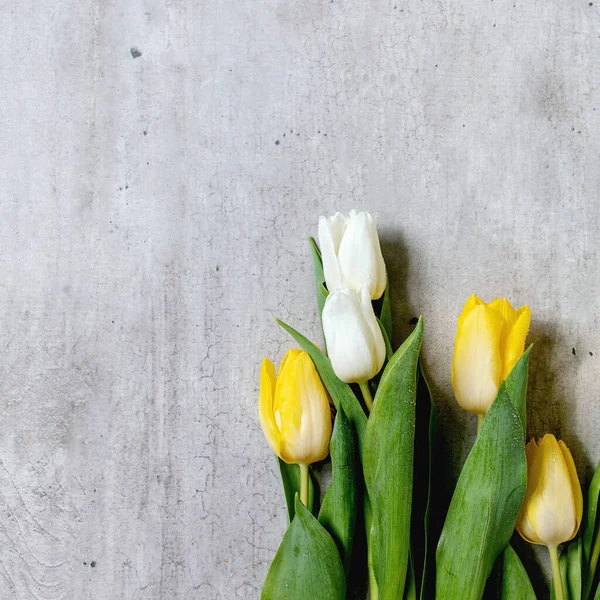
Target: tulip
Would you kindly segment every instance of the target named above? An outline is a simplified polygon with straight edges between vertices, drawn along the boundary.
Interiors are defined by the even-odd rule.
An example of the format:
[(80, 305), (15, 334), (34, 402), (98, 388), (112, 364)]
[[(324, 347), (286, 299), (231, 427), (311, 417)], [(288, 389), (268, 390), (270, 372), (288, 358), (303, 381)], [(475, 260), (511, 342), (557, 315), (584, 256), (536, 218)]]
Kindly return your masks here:
[(295, 463), (300, 465), (301, 475), (301, 500), (306, 506), (308, 494), (308, 465), (326, 458), (329, 452), (329, 443), (332, 431), (331, 415), (328, 395), (309, 355), (298, 349), (290, 349), (284, 357), (276, 377), (273, 362), (266, 358), (263, 360), (260, 377), (259, 410), (260, 423), (267, 442), (275, 454), (287, 463)]
[(583, 507), (583, 497), (574, 462), (570, 452), (566, 445), (550, 434), (546, 434), (537, 445), (533, 438), (526, 446), (528, 473), (527, 492), (516, 525), (517, 530), (522, 537), (531, 543), (546, 545), (550, 552), (557, 600), (562, 600), (563, 596), (558, 560), (557, 546), (574, 538), (578, 531), (582, 519)]
[(459, 318), (452, 364), (452, 386), (456, 400), (463, 408), (480, 416), (480, 422), (496, 397), (501, 383), (506, 378), (523, 353), (525, 340), (530, 323), (531, 317), (529, 306), (524, 306), (515, 311), (506, 298), (498, 298), (487, 304), (473, 294), (466, 302)]
[(369, 212), (358, 212), (351, 210), (347, 218), (338, 213), (331, 217), (320, 217), (319, 222), (318, 234), (325, 278), (330, 293), (344, 288), (348, 288), (358, 293), (362, 286), (366, 284), (371, 299), (381, 298), (386, 286), (386, 268), (382, 255), (376, 226)]
[(369, 410), (372, 403), (366, 382), (377, 374), (383, 366), (386, 354), (385, 343), (374, 313), (368, 289), (365, 285), (358, 294), (349, 289), (343, 289), (330, 293), (326, 300), (322, 315), (323, 329), (329, 357), (334, 371), (338, 378), (347, 383), (360, 383), (363, 394), (369, 394), (365, 397)]

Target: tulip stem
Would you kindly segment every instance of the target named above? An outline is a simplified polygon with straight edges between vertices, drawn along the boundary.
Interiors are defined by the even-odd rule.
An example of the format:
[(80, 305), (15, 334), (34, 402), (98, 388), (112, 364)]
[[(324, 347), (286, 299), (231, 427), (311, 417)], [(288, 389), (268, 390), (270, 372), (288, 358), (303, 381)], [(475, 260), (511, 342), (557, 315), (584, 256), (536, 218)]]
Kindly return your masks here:
[(563, 586), (562, 581), (559, 564), (558, 548), (555, 544), (554, 546), (548, 546), (549, 551), (551, 560), (552, 572), (554, 585), (554, 589), (556, 600), (564, 600)]
[(485, 415), (479, 414), (477, 414), (477, 433), (478, 435), (480, 431), (482, 426)]
[(370, 413), (372, 409), (373, 401), (372, 395), (370, 390), (368, 381), (359, 383), (359, 384), (368, 413)]
[(299, 464), (300, 472), (301, 476), (300, 485), (300, 499), (304, 506), (308, 507), (309, 478), (309, 465)]

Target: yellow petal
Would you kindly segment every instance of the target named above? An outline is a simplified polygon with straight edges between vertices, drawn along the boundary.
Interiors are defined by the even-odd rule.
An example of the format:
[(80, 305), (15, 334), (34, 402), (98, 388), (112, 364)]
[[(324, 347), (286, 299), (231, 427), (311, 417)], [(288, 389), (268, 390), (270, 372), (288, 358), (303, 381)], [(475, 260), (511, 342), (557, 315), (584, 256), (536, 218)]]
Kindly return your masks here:
[(280, 432), (280, 457), (287, 462), (296, 462), (289, 448), (293, 448), (300, 433), (302, 410), (297, 384), (298, 376), (298, 365), (297, 358), (303, 352), (298, 349), (290, 349), (283, 358), (278, 373), (278, 377), (273, 406), (274, 417)]
[(467, 316), (475, 307), (481, 305), (486, 305), (477, 295), (471, 295), (466, 301), (464, 305), (461, 313), (458, 319), (458, 326), (460, 327), (462, 323)]
[(542, 458), (542, 454), (540, 453), (537, 445), (535, 439), (531, 439), (526, 446), (527, 468), (528, 480), (526, 494), (520, 510), (516, 525), (516, 529), (522, 537), (531, 543), (538, 544), (542, 543), (538, 537), (532, 524), (528, 516), (527, 511), (531, 497), (536, 489), (536, 484), (542, 470), (541, 462)]
[(525, 341), (529, 329), (531, 318), (531, 313), (528, 306), (524, 306), (519, 309), (516, 314), (516, 320), (507, 334), (503, 351), (503, 370), (502, 379), (506, 378), (523, 353), (524, 349)]
[(280, 450), (281, 444), (280, 437), (280, 433), (274, 418), (273, 405), (276, 387), (276, 379), (273, 363), (265, 357), (262, 363), (260, 378), (259, 405), (258, 406), (260, 423), (266, 440), (274, 453), (280, 456)]
[(487, 306), (499, 313), (503, 321), (508, 325), (507, 329), (510, 329), (515, 322), (517, 317), (517, 313), (512, 306), (509, 301), (505, 298), (496, 298)]
[(577, 526), (575, 501), (568, 467), (555, 437), (548, 433), (541, 441), (537, 449), (533, 451), (533, 459), (528, 477), (528, 490), (523, 508), (539, 543), (549, 546), (557, 545), (572, 538)]
[(463, 408), (477, 414), (485, 414), (496, 397), (501, 379), (502, 365), (499, 347), (499, 341), (503, 325), (501, 317), (475, 296), (470, 296), (459, 319), (452, 364), (452, 385), (456, 399)]
[(562, 440), (558, 442), (570, 475), (571, 485), (573, 492), (575, 504), (576, 523), (576, 527), (571, 538), (574, 537), (579, 529), (581, 523), (583, 511), (583, 499), (581, 487), (574, 462), (571, 454), (565, 443)]

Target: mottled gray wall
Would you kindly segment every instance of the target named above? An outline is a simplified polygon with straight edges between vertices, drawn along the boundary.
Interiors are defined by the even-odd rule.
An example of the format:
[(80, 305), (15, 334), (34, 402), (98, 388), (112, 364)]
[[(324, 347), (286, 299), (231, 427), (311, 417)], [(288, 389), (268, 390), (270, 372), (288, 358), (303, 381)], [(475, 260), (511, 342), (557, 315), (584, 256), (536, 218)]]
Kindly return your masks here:
[(461, 463), (475, 424), (456, 407), (450, 393), (449, 372), (456, 315), (471, 292), (530, 304), (533, 314), (529, 434), (559, 433), (573, 446), (581, 475), (599, 459), (600, 303), (599, 238), (600, 6), (581, 0), (468, 0), (462, 1), (266, 0), (130, 0), (2, 2), (0, 45), (0, 207), (0, 598), (27, 600), (143, 600), (256, 598), (287, 521), (276, 467), (259, 430), (256, 415), (259, 363), (264, 354), (278, 361), (291, 342), (272, 319), (276, 315), (319, 340), (307, 235), (315, 232), (318, 214), (364, 206), (378, 219), (393, 290), (397, 344), (409, 332), (409, 319), (422, 312), (426, 325), (424, 354), (455, 465)]

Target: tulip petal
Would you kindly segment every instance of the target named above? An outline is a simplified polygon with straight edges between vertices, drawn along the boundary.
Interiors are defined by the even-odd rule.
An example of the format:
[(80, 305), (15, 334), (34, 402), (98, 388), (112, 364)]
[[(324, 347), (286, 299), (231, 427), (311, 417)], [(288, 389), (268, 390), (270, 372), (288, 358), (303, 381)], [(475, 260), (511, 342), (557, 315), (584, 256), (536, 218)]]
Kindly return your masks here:
[(262, 364), (260, 378), (259, 404), (258, 406), (260, 423), (266, 440), (274, 453), (279, 456), (281, 447), (280, 433), (274, 418), (273, 405), (276, 386), (276, 377), (273, 363), (269, 359), (264, 358)]
[(516, 320), (506, 336), (504, 342), (504, 346), (501, 351), (503, 356), (503, 372), (502, 379), (506, 378), (523, 353), (524, 349), (525, 341), (529, 329), (531, 318), (531, 314), (529, 306), (523, 306), (516, 313)]
[(371, 331), (372, 336), (370, 349), (371, 354), (374, 358), (376, 373), (380, 372), (386, 357), (386, 345), (379, 324), (375, 315), (369, 292), (367, 287), (363, 286), (360, 291), (363, 316)]
[(499, 313), (505, 323), (508, 325), (507, 330), (510, 330), (517, 318), (517, 313), (510, 303), (507, 298), (497, 298), (488, 304), (489, 307)]
[(357, 292), (363, 284), (368, 286), (370, 298), (380, 298), (386, 286), (385, 266), (375, 225), (369, 213), (351, 211), (342, 240), (339, 247), (338, 258), (345, 285)]
[(370, 325), (365, 318), (361, 301), (358, 295), (349, 289), (344, 289), (330, 294), (327, 298), (322, 316), (323, 326), (328, 352), (334, 371), (339, 379), (347, 383), (356, 382), (363, 382), (373, 377), (382, 366), (378, 362), (378, 355), (372, 351), (378, 346), (373, 339), (373, 333)]
[(485, 414), (496, 397), (501, 379), (502, 365), (499, 347), (499, 340), (503, 323), (500, 316), (480, 301), (476, 296), (472, 296), (467, 302), (459, 319), (452, 364), (452, 385), (456, 399), (463, 408), (477, 414)]
[[(528, 482), (528, 493), (524, 504), (528, 519), (537, 537), (544, 545), (551, 546), (560, 544), (572, 538), (577, 530), (576, 507), (569, 471), (561, 450), (554, 436), (548, 433), (541, 441), (535, 454)], [(529, 494), (529, 486), (533, 488)]]
[(577, 473), (576, 467), (570, 451), (564, 442), (561, 439), (558, 443), (561, 450), (568, 469), (575, 502), (576, 528), (572, 537), (574, 537), (580, 526), (583, 514), (583, 497), (581, 487)]
[(342, 272), (340, 266), (338, 258), (338, 251), (346, 226), (346, 219), (339, 213), (329, 218), (322, 216), (319, 219), (318, 232), (319, 244), (322, 258), (323, 268), (325, 278), (329, 292), (335, 291), (343, 286)]

